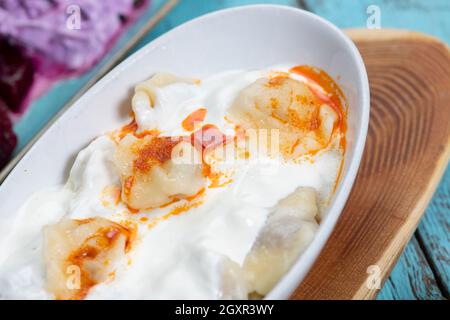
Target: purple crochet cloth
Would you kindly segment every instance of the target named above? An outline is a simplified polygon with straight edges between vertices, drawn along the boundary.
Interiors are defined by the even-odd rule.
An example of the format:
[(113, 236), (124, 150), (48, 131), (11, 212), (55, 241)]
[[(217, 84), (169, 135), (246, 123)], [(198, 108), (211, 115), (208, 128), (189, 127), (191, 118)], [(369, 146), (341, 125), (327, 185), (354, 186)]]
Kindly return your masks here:
[(0, 0), (0, 79), (0, 106), (5, 106), (16, 113), (15, 119), (23, 111), (31, 100), (42, 94), (56, 81), (62, 78), (81, 74), (93, 66), (106, 54), (122, 31), (148, 6), (149, 0), (4, 0)]
[[(0, 0), (0, 34), (13, 39), (27, 49), (27, 56), (37, 55), (39, 60), (43, 59), (44, 65), (38, 65), (38, 71), (49, 76), (55, 73), (52, 67), (48, 70), (48, 66), (57, 65), (68, 73), (75, 71), (82, 72), (89, 68), (103, 56), (117, 36), (122, 30), (126, 21), (133, 20), (147, 1), (125, 0)], [(59, 67), (56, 73), (60, 72)]]

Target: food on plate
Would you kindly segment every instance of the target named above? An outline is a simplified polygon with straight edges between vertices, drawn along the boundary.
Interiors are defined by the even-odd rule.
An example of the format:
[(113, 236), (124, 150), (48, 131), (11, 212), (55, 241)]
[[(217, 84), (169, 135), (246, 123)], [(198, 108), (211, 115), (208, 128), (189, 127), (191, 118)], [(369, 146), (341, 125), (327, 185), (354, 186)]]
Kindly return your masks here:
[(122, 201), (130, 207), (136, 210), (156, 208), (168, 204), (177, 199), (191, 197), (198, 193), (206, 185), (201, 162), (191, 162), (190, 155), (200, 160), (201, 154), (190, 142), (183, 141), (169, 137), (161, 137), (149, 135), (139, 139), (132, 135), (128, 135), (120, 141), (115, 155), (116, 165), (120, 173), (122, 185)]
[(78, 154), (65, 185), (41, 191), (30, 197), (15, 216), (15, 223), (7, 233), (0, 235), (0, 249), (4, 253), (0, 263), (0, 298), (71, 299), (252, 299), (265, 297), (293, 266), (309, 246), (326, 214), (339, 178), (345, 152), (346, 116), (345, 99), (337, 84), (322, 70), (308, 66), (276, 67), (250, 71), (228, 71), (201, 79), (159, 73), (136, 85), (131, 104), (132, 116), (128, 123), (97, 138)]
[(312, 240), (317, 229), (318, 225), (316, 221), (318, 210), (316, 202), (316, 194), (314, 189), (306, 187), (300, 187), (288, 196), (280, 201), (269, 215), (252, 248), (246, 258), (243, 267), (248, 283), (250, 290), (262, 295), (267, 294), (270, 290), (290, 268), (301, 253)]
[[(53, 293), (56, 299), (83, 299), (91, 287), (108, 279), (113, 276), (116, 265), (126, 253), (131, 240), (132, 232), (125, 227), (103, 218), (95, 217), (81, 220), (63, 220), (54, 225), (47, 226), (44, 230), (44, 259), (46, 264), (47, 290)], [(72, 276), (73, 283), (68, 282), (67, 274)]]

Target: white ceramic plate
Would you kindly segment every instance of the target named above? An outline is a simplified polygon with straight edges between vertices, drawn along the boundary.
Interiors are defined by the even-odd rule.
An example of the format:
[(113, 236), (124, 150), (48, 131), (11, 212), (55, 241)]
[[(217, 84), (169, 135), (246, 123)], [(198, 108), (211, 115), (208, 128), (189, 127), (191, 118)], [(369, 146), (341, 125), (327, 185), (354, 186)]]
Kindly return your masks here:
[(342, 178), (328, 212), (313, 242), (293, 267), (270, 293), (267, 298), (281, 299), (288, 298), (309, 270), (330, 235), (346, 201), (358, 169), (365, 141), (369, 115), (369, 90), (367, 76), (361, 56), (352, 42), (335, 26), (313, 14), (293, 8), (273, 5), (259, 5), (242, 7), (216, 12), (193, 20), (169, 32), (150, 43), (118, 66), (94, 86), (50, 127), (21, 160), (0, 187), (0, 232), (7, 230), (13, 221), (16, 212), (23, 202), (33, 193), (44, 188), (64, 183), (75, 155), (93, 139), (102, 133), (123, 125), (129, 118), (131, 92), (134, 85), (158, 71), (165, 71), (186, 76), (201, 77), (231, 69), (257, 69), (279, 64), (308, 64), (322, 68), (339, 82), (348, 100), (348, 117), (347, 148)]

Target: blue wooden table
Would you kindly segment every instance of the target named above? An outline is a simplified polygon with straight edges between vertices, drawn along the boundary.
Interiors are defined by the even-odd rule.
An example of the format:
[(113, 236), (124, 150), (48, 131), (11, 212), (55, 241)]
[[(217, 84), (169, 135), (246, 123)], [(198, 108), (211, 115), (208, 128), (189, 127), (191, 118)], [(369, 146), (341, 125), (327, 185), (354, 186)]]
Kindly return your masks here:
[[(179, 0), (180, 2), (150, 33), (145, 36), (133, 50), (134, 51), (165, 32), (180, 24), (198, 16), (213, 11), (239, 5), (261, 3), (275, 3), (299, 7), (317, 14), (329, 20), (341, 28), (367, 28), (368, 6), (375, 5), (380, 10), (380, 28), (391, 27), (416, 30), (433, 35), (450, 45), (450, 1), (446, 0), (328, 0), (280, 0), (276, 1), (252, 0)], [(449, 298), (450, 292), (450, 167), (447, 171), (417, 230), (378, 296), (378, 299), (438, 299)], [(27, 114), (14, 126), (19, 138), (19, 149), (23, 147), (64, 104), (95, 74), (114, 52), (130, 38), (162, 5), (165, 0), (153, 0), (152, 7), (140, 21), (123, 36), (107, 58), (83, 77), (60, 82), (50, 92), (33, 103)]]

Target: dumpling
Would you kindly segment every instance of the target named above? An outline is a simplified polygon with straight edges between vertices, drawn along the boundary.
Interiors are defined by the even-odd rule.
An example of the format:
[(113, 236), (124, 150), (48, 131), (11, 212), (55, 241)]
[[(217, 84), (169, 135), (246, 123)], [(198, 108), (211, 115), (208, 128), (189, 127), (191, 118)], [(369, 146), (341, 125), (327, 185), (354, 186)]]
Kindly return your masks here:
[(190, 142), (183, 140), (179, 137), (159, 137), (148, 135), (140, 139), (132, 135), (128, 135), (120, 141), (115, 154), (115, 163), (120, 174), (122, 185), (122, 201), (131, 208), (136, 210), (156, 208), (170, 203), (174, 201), (196, 195), (203, 189), (207, 181), (203, 174), (202, 155)]
[(249, 286), (249, 291), (261, 295), (266, 295), (282, 277), (292, 266), (300, 255), (307, 247), (315, 235), (318, 225), (315, 218), (318, 213), (316, 194), (314, 188), (300, 187), (294, 192), (280, 201), (269, 216), (255, 243), (244, 261), (243, 270)]
[(198, 80), (183, 78), (167, 73), (157, 73), (151, 78), (136, 85), (134, 94), (132, 100), (132, 108), (139, 129), (144, 131), (149, 130), (169, 131), (174, 129), (171, 121), (182, 111), (183, 101), (193, 96), (198, 89)]
[(142, 109), (150, 109), (155, 106), (158, 89), (178, 82), (190, 83), (191, 84), (195, 82), (189, 79), (181, 78), (169, 73), (157, 73), (151, 78), (136, 85), (135, 89), (135, 93), (132, 99), (132, 108), (135, 113)]
[(330, 141), (333, 130), (338, 118), (337, 113), (329, 106), (321, 101), (308, 87), (305, 83), (286, 77), (278, 77), (274, 78), (261, 78), (243, 90), (237, 97), (228, 111), (228, 118), (246, 128), (278, 130), (279, 135), (280, 151), (286, 158), (297, 157), (306, 153), (319, 150), (327, 146)]
[(64, 220), (54, 225), (47, 226), (44, 230), (44, 256), (46, 267), (46, 287), (49, 292), (53, 293), (56, 299), (83, 299), (92, 287), (109, 279), (125, 254), (130, 245), (132, 233), (128, 228), (103, 218), (97, 217), (83, 220)]
[(308, 130), (315, 120), (316, 115), (316, 111), (319, 106), (316, 98), (306, 85), (296, 80), (285, 77), (273, 79), (263, 78), (257, 80), (242, 91), (235, 100), (229, 111), (231, 115), (240, 115), (251, 118), (258, 127), (273, 127), (272, 123), (279, 123), (284, 124), (289, 123), (294, 126)]

